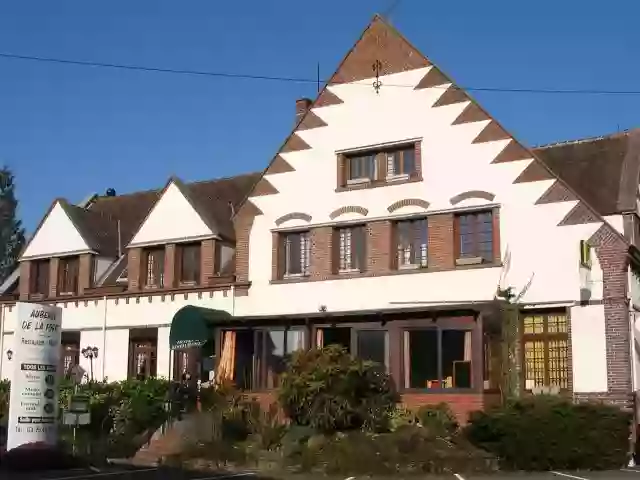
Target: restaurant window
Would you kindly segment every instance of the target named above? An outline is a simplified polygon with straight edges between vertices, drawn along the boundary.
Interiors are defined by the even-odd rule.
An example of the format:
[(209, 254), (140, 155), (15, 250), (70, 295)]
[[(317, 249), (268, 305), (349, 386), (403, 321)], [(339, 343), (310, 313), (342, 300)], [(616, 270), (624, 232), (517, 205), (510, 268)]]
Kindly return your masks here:
[(527, 315), (523, 317), (523, 371), (526, 391), (536, 387), (557, 387), (567, 390), (569, 373), (568, 362), (568, 321), (565, 313), (543, 313)]
[(366, 263), (367, 259), (366, 252), (366, 235), (364, 226), (351, 226), (335, 229), (334, 234), (335, 241), (333, 246), (334, 250), (334, 260), (337, 264), (334, 268), (339, 273), (343, 273), (362, 272), (366, 270)]
[(157, 329), (149, 328), (142, 329), (132, 329), (129, 333), (129, 358), (128, 373), (129, 378), (141, 380), (157, 376)]
[(144, 251), (144, 264), (145, 268), (144, 283), (145, 287), (160, 288), (164, 287), (164, 274), (165, 252), (165, 248), (154, 248), (152, 249), (148, 249)]
[(321, 327), (316, 329), (316, 336), (315, 343), (317, 348), (322, 348), (331, 345), (336, 345), (341, 347), (347, 352), (363, 360), (373, 361), (381, 366), (384, 370), (388, 370), (389, 364), (389, 342), (388, 331), (383, 329), (369, 329), (365, 326), (359, 327)]
[(60, 345), (61, 351), (61, 367), (61, 373), (65, 378), (69, 378), (73, 372), (73, 368), (80, 363), (80, 332), (74, 331), (66, 331), (61, 333), (61, 341)]
[(458, 263), (489, 263), (494, 261), (493, 226), (493, 213), (490, 211), (483, 211), (460, 214), (455, 216), (456, 242), (456, 247)]
[(280, 268), (281, 273), (284, 278), (306, 276), (310, 274), (310, 261), (311, 245), (309, 231), (300, 231), (298, 232), (288, 232), (284, 233), (279, 236), (280, 245), (278, 246), (280, 253), (279, 258), (281, 263)]
[(471, 330), (453, 329), (443, 329), (435, 328), (408, 330), (404, 332), (404, 387), (410, 389), (467, 389), (472, 388), (472, 361), (471, 342), (472, 334)]
[(255, 359), (256, 363), (255, 388), (262, 389), (274, 389), (279, 387), (280, 383), (280, 376), (286, 369), (286, 367), (292, 353), (305, 348), (305, 341), (306, 329), (303, 327), (294, 327), (286, 329), (261, 329), (255, 331)]
[(398, 269), (411, 269), (427, 267), (428, 260), (427, 255), (428, 242), (427, 223), (427, 218), (405, 220), (397, 221), (395, 225), (396, 235), (396, 260)]
[(200, 284), (201, 243), (195, 243), (193, 244), (188, 244), (178, 245), (180, 266), (179, 271), (181, 284)]
[(31, 262), (31, 270), (30, 274), (32, 283), (31, 288), (31, 293), (45, 295), (46, 297), (49, 293), (50, 261), (49, 258), (42, 260), (35, 260)]
[(58, 283), (57, 287), (59, 294), (66, 295), (78, 294), (79, 259), (78, 257), (66, 257), (64, 258), (60, 258), (59, 262), (58, 277)]

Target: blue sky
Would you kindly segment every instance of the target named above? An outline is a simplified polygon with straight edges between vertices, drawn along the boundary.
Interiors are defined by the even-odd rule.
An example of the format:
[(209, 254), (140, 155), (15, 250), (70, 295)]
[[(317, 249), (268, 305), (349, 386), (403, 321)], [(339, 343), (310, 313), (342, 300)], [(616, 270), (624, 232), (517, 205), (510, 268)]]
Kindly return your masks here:
[[(17, 177), (22, 219), (32, 232), (52, 200), (62, 196), (76, 203), (89, 194), (113, 187), (120, 193), (163, 186), (172, 173), (187, 181), (232, 175), (264, 168), (292, 126), (295, 98), (315, 94), (315, 85), (171, 75), (59, 65), (0, 59), (0, 162), (13, 167)], [(51, 1), (9, 0), (0, 2), (0, 52), (179, 69), (207, 70), (262, 75), (315, 78), (317, 62), (324, 78), (329, 76), (375, 12), (383, 12), (394, 0), (259, 1), (169, 0)], [(402, 0), (392, 15), (392, 22), (411, 42), (462, 86), (481, 87), (640, 90), (640, 64), (637, 60), (640, 32), (633, 23), (640, 15), (640, 1), (620, 0), (606, 4), (596, 0), (540, 0), (533, 2), (463, 0), (455, 3), (418, 0)], [(478, 92), (473, 95), (518, 138), (529, 145), (602, 134), (640, 125), (640, 96), (550, 95)]]

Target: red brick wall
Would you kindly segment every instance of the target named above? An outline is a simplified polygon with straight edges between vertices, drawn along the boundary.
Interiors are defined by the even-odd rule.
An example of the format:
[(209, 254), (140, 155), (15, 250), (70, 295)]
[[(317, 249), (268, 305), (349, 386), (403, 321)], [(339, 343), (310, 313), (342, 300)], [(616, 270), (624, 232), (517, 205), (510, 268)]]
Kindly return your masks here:
[(212, 239), (202, 241), (201, 246), (201, 268), (200, 277), (201, 275), (200, 284), (202, 285), (206, 285), (210, 277), (214, 276), (215, 272), (215, 245), (216, 241)]
[[(409, 409), (416, 410), (422, 406), (430, 404), (433, 405), (443, 402), (448, 404), (460, 423), (465, 424), (470, 413), (475, 411), (482, 410), (499, 402), (501, 397), (497, 394), (441, 394), (419, 393), (406, 393), (402, 395), (402, 404)], [(277, 401), (275, 392), (248, 392), (248, 396), (258, 401), (262, 408), (266, 410), (273, 403)]]
[(439, 270), (446, 269), (453, 269), (455, 266), (454, 251), (455, 240), (454, 235), (454, 218), (453, 214), (441, 214), (428, 217), (428, 267)]

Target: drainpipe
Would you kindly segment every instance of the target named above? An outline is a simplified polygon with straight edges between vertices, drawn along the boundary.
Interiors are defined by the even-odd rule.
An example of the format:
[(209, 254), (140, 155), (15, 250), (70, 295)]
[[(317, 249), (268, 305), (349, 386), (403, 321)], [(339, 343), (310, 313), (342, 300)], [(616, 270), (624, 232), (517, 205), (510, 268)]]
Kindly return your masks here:
[(104, 305), (103, 312), (103, 326), (102, 331), (103, 335), (102, 356), (102, 380), (104, 381), (105, 377), (106, 357), (106, 337), (107, 315), (107, 297), (106, 294), (103, 298)]
[(4, 304), (0, 304), (0, 382), (2, 379), (2, 371), (3, 363), (5, 355), (4, 348), (5, 324), (5, 315)]
[(234, 316), (235, 316), (235, 285), (232, 285), (231, 288), (232, 302), (231, 315)]

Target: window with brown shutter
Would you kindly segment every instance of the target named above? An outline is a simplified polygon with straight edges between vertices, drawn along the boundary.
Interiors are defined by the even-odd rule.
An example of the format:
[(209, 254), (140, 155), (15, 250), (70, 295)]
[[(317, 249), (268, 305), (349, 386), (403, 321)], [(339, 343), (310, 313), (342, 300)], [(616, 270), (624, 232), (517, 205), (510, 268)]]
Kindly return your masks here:
[(307, 276), (310, 272), (310, 252), (311, 247), (309, 233), (308, 231), (300, 231), (296, 232), (288, 232), (280, 234), (279, 239), (278, 265), (279, 275), (284, 278), (292, 277)]
[(165, 252), (164, 248), (154, 248), (152, 249), (148, 249), (144, 251), (144, 265), (145, 269), (144, 282), (144, 286), (151, 288), (164, 288), (164, 274)]
[(178, 249), (179, 255), (179, 273), (180, 283), (185, 284), (200, 284), (201, 250), (201, 243), (195, 243), (193, 244), (186, 244), (180, 245)]
[(457, 264), (464, 264), (494, 262), (494, 237), (493, 214), (491, 211), (482, 211), (480, 212), (472, 212), (456, 215), (455, 221)]
[(402, 220), (396, 222), (394, 234), (396, 255), (395, 264), (398, 269), (404, 269), (423, 268), (428, 266), (428, 226), (426, 217), (419, 219)]
[(78, 290), (79, 264), (79, 257), (66, 257), (64, 258), (60, 258), (58, 272), (58, 282), (57, 289), (60, 295), (68, 295), (77, 294)]
[(31, 262), (31, 293), (46, 295), (50, 294), (49, 293), (50, 259), (46, 259), (42, 260), (36, 260)]
[(335, 240), (333, 248), (336, 249), (334, 259), (337, 263), (333, 268), (339, 273), (343, 273), (362, 272), (366, 270), (366, 242), (365, 227), (361, 225), (359, 226), (349, 226), (335, 229)]
[(391, 183), (403, 180), (407, 180), (418, 173), (417, 162), (417, 143), (411, 142), (405, 144), (354, 152), (343, 153), (338, 156), (338, 187), (346, 187), (378, 183)]
[(537, 387), (556, 387), (562, 389), (567, 389), (569, 376), (568, 355), (569, 350), (568, 341), (568, 322), (567, 315), (563, 312), (553, 313), (534, 313), (524, 316), (522, 320), (522, 374), (524, 378), (524, 390), (530, 390)]

